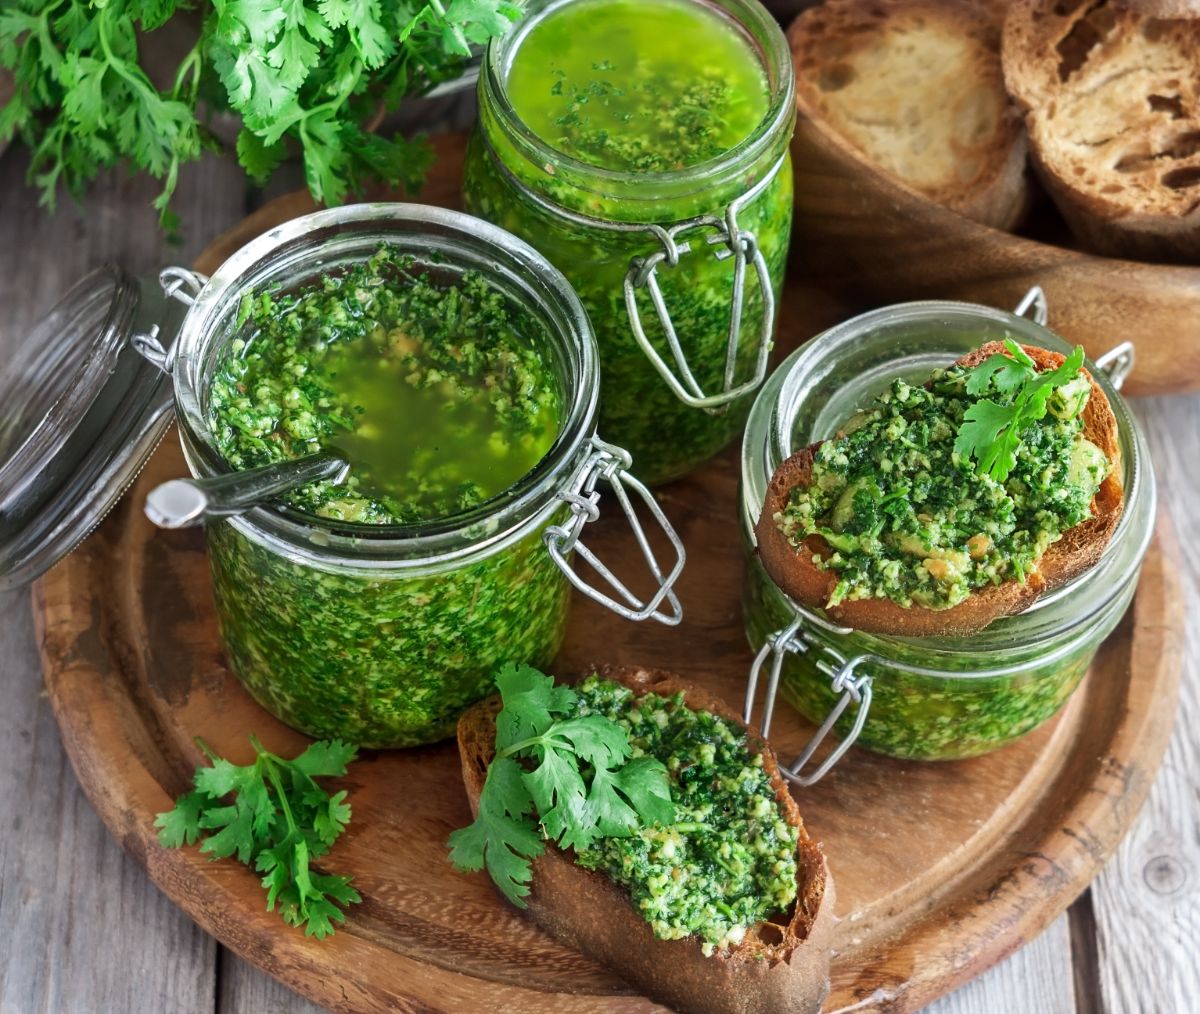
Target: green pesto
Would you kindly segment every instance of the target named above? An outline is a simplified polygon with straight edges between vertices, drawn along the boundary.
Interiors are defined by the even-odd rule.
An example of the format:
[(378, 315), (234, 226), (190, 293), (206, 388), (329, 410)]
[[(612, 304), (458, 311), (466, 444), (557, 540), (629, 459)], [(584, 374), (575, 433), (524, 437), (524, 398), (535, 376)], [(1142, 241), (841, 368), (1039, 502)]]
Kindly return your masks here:
[[(486, 101), (468, 152), (465, 177), (466, 208), (527, 240), (565, 274), (582, 300), (597, 334), (602, 370), (599, 432), (630, 451), (640, 478), (656, 484), (683, 475), (726, 446), (741, 429), (753, 398), (750, 393), (719, 414), (689, 407), (672, 392), (633, 337), (622, 288), (632, 259), (661, 251), (660, 241), (644, 232), (620, 232), (573, 224), (546, 210), (541, 201), (606, 222), (669, 224), (703, 214), (722, 216), (727, 206), (769, 175), (761, 191), (738, 212), (738, 227), (753, 232), (767, 263), (776, 303), (781, 296), (792, 214), (792, 177), (784, 141), (731, 180), (712, 185), (701, 174), (694, 190), (684, 195), (664, 189), (662, 170), (704, 166), (753, 134), (768, 111), (765, 73), (759, 56), (724, 17), (691, 0), (648, 5), (626, 0), (587, 0), (561, 9), (533, 28), (513, 57), (508, 87), (523, 123), (545, 142), (578, 160), (576, 165), (533, 165), (515, 150)], [(675, 330), (701, 390), (709, 394), (721, 391), (731, 314), (732, 262), (715, 259), (711, 228), (680, 235), (692, 248), (675, 267), (656, 271)], [(735, 377), (741, 383), (752, 373), (763, 319), (763, 301), (752, 271), (748, 274)], [(580, 163), (645, 176), (635, 197), (600, 194)], [(668, 363), (674, 362), (646, 289), (637, 290), (637, 303), (647, 336)], [(660, 78), (672, 81), (664, 94)]]
[(633, 903), (661, 940), (697, 935), (707, 955), (740, 942), (748, 928), (765, 919), (786, 912), (796, 900), (798, 830), (788, 822), (764, 768), (761, 755), (750, 748), (743, 730), (722, 718), (686, 707), (681, 695), (671, 698), (650, 694), (637, 699), (628, 688), (592, 676), (577, 687), (583, 703), (579, 714), (601, 714), (627, 729), (634, 757), (649, 755), (667, 766), (676, 813), (673, 825), (642, 828), (629, 837), (606, 837), (576, 856), (578, 864), (600, 870), (629, 891)]
[[(920, 639), (878, 639), (859, 633), (829, 641), (845, 658), (862, 653), (881, 653), (898, 664), (898, 668), (862, 667), (873, 678), (871, 710), (855, 745), (886, 755), (915, 760), (948, 760), (980, 755), (1002, 747), (1040, 726), (1060, 709), (1080, 683), (1103, 640), (1124, 611), (1123, 603), (1108, 622), (1080, 645), (1052, 663), (1041, 661), (1053, 646), (1050, 642), (1020, 655), (1002, 656), (997, 652), (971, 651), (969, 643), (960, 645), (963, 655), (959, 663), (936, 662)], [(796, 617), (792, 605), (766, 573), (756, 555), (748, 552), (743, 591), (743, 613), (750, 646), (757, 652), (773, 633), (788, 626)], [(833, 691), (829, 674), (817, 668), (820, 659), (813, 653), (785, 655), (779, 689), (784, 698), (811, 723), (822, 724), (841, 696)], [(971, 678), (971, 668), (988, 665), (1016, 664), (1017, 672), (1003, 677)], [(905, 669), (906, 665), (925, 667), (936, 665), (962, 672), (962, 678), (931, 677)], [(841, 737), (849, 733), (856, 715), (853, 703), (836, 722), (835, 730)], [(995, 633), (1013, 620), (1003, 618), (993, 625)]]
[(454, 515), (482, 503), (514, 484), (543, 458), (557, 435), (561, 418), (554, 372), (538, 348), (536, 324), (478, 273), (467, 272), (454, 284), (440, 284), (416, 266), (413, 258), (383, 247), (369, 260), (285, 294), (247, 294), (238, 313), (241, 330), (215, 374), (209, 394), (208, 414), (219, 451), (232, 467), (240, 470), (329, 449), (347, 458), (352, 468), (346, 484), (314, 483), (285, 498), (290, 505), (324, 518), (367, 524), (408, 524)]
[(492, 675), (504, 662), (519, 661), (545, 667), (556, 654), (565, 633), (571, 587), (544, 547), (539, 529), (490, 557), (441, 574), (421, 578), (375, 577), (326, 572), (284, 559), (223, 522), (208, 528), (208, 545), (222, 635), (233, 670), (258, 702), (287, 724), (318, 738), (336, 737), (367, 747), (399, 747), (432, 742), (452, 735), (461, 710), (494, 690)]
[(794, 547), (816, 534), (833, 548), (830, 557), (812, 556), (818, 568), (835, 572), (839, 580), (828, 602), (885, 597), (901, 605), (942, 609), (954, 606), (982, 587), (1010, 580), (1023, 581), (1045, 551), (1066, 531), (1090, 517), (1092, 498), (1112, 465), (1102, 451), (1082, 436), (1082, 416), (1091, 388), (1082, 374), (1050, 395), (1048, 415), (1022, 429), (1015, 466), (1002, 483), (977, 471), (974, 463), (955, 452), (955, 441), (967, 410), (982, 398), (1002, 396), (991, 386), (978, 395), (967, 392), (968, 368), (954, 367), (935, 371), (927, 385), (915, 386), (897, 379), (835, 439), (824, 442), (816, 452), (810, 485), (794, 489), (775, 521)]
[(761, 63), (732, 23), (711, 15), (699, 15), (692, 0), (580, 0), (539, 20), (524, 39), (508, 79), (508, 94), (518, 116), (535, 133), (563, 153), (588, 164), (606, 169), (652, 173), (684, 168), (720, 156), (746, 138), (767, 114), (768, 86)]

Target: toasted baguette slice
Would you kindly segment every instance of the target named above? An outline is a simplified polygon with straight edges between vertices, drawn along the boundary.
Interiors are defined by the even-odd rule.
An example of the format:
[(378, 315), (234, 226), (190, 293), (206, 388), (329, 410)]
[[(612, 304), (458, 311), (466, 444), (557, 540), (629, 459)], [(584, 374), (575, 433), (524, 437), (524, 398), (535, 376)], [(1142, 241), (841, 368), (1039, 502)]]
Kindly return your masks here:
[[(818, 1011), (828, 989), (834, 902), (833, 886), (820, 847), (810, 839), (769, 746), (751, 732), (752, 748), (761, 753), (787, 820), (799, 829), (797, 900), (785, 923), (760, 923), (737, 947), (705, 958), (696, 938), (660, 941), (621, 888), (601, 872), (575, 865), (570, 854), (551, 846), (535, 861), (527, 912), (551, 936), (606, 965), (649, 996), (683, 1011), (718, 1014), (769, 1012), (773, 1014), (807, 1014)], [(487, 770), (494, 755), (495, 717), (501, 707), (498, 696), (474, 705), (459, 720), (458, 737), (464, 780), (472, 811), (476, 813)], [(626, 667), (608, 667), (597, 670), (602, 677), (625, 685), (640, 696), (651, 693), (667, 696), (683, 691), (685, 703), (693, 709), (707, 711), (744, 727), (738, 715), (718, 698), (663, 671)]]
[(999, 55), (1001, 17), (996, 4), (977, 0), (830, 0), (803, 13), (788, 31), (796, 74), (798, 107), (802, 116), (822, 122), (864, 153), (868, 160), (916, 191), (977, 221), (1005, 230), (1014, 227), (1027, 209), (1026, 141), (1020, 120), (1005, 91)]
[[(797, 452), (777, 469), (769, 484), (756, 532), (760, 557), (770, 576), (793, 600), (812, 607), (823, 608), (834, 622), (867, 632), (906, 636), (962, 636), (978, 632), (1000, 617), (1024, 611), (1041, 593), (1064, 584), (1096, 564), (1111, 538), (1123, 510), (1123, 486), (1119, 475), (1120, 451), (1116, 419), (1104, 393), (1089, 374), (1093, 391), (1083, 414), (1083, 436), (1098, 446), (1114, 465), (1092, 500), (1092, 517), (1069, 530), (1046, 551), (1023, 583), (1013, 580), (980, 589), (955, 606), (939, 610), (918, 606), (904, 607), (885, 597), (845, 601), (834, 607), (825, 606), (838, 581), (834, 572), (818, 569), (811, 560), (814, 554), (827, 559), (833, 551), (821, 536), (812, 535), (798, 548), (792, 546), (773, 518), (786, 507), (792, 489), (809, 484), (818, 442)], [(1063, 355), (1036, 347), (1023, 346), (1042, 373), (1063, 363)], [(959, 360), (958, 365), (975, 366), (994, 354), (1007, 354), (1002, 342), (990, 342)]]
[(1152, 260), (1200, 260), (1200, 30), (1200, 20), (1156, 20), (1101, 0), (1074, 0), (1069, 4), (1048, 0), (1015, 0), (1005, 21), (1003, 63), (1006, 85), (1025, 113), (1035, 168), (1081, 244), (1100, 254)]

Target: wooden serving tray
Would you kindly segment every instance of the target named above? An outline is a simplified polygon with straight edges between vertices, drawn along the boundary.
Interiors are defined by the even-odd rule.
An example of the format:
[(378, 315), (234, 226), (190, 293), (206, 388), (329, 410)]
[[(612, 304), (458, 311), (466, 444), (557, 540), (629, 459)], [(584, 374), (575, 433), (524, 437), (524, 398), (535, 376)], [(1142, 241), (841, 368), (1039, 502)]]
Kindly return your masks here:
[[(364, 754), (343, 781), (355, 816), (324, 868), (352, 876), (364, 899), (333, 938), (314, 942), (265, 911), (265, 895), (253, 873), (234, 861), (209, 862), (195, 849), (161, 849), (152, 826), (154, 814), (169, 808), (201, 759), (195, 736), (238, 762), (249, 760), (252, 731), (270, 748), (290, 756), (306, 742), (256, 706), (226, 668), (216, 626), (203, 534), (156, 530), (140, 509), (151, 486), (186, 470), (172, 434), (122, 503), (90, 539), (35, 587), (34, 604), (47, 688), (66, 748), (85, 791), (112, 832), (168, 896), (226, 945), (306, 996), (337, 1010), (629, 1012), (659, 1010), (598, 965), (550, 940), (498, 896), (484, 875), (459, 875), (446, 861), (446, 836), (470, 820), (454, 745)], [(796, 794), (808, 827), (824, 845), (837, 886), (840, 922), (828, 1009), (912, 1011), (982, 971), (1034, 936), (1070, 903), (1101, 868), (1131, 823), (1151, 783), (1171, 731), (1181, 669), (1182, 619), (1176, 575), (1166, 562), (1178, 553), (1165, 522), (1146, 560), (1135, 603), (1063, 714), (1017, 743), (988, 757), (952, 763), (905, 763), (853, 749), (822, 783)], [(661, 490), (660, 500), (692, 553), (679, 590), (687, 614), (680, 628), (630, 624), (577, 597), (565, 650), (554, 668), (566, 675), (597, 661), (667, 667), (737, 703), (741, 699), (751, 655), (742, 630), (739, 591), (743, 563), (735, 520), (737, 460), (731, 451), (692, 477)], [(197, 266), (206, 271), (247, 238), (309, 207), (298, 195), (273, 203), (211, 248)], [(637, 568), (627, 529), (611, 517), (589, 527), (588, 542), (625, 574)], [(776, 712), (774, 744), (786, 759), (807, 739), (812, 729), (785, 705)]]

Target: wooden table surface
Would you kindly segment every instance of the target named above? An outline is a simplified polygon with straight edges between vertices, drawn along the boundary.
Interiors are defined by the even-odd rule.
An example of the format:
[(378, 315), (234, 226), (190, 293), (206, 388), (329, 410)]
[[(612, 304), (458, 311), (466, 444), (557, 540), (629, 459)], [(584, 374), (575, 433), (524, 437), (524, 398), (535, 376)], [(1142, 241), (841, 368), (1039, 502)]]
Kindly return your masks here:
[[(2, 1014), (71, 1011), (268, 1014), (318, 1010), (218, 945), (168, 902), (106, 831), (80, 790), (64, 754), (43, 690), (27, 592), (0, 594), (0, 673), (9, 701), (0, 711), (0, 1006)], [(1127, 841), (1092, 888), (1042, 936), (985, 975), (928, 1008), (938, 1014), (1061, 1014), (1102, 1011), (1118, 1014), (1173, 1014), (1194, 1011), (1200, 987), (1200, 709), (1200, 624), (1189, 623), (1182, 704), (1173, 740), (1151, 796)], [(53, 215), (37, 207), (37, 194), (25, 186), (26, 154), (17, 147), (0, 156), (0, 364), (19, 345), (30, 325), (83, 273), (111, 258), (136, 271), (152, 273), (165, 264), (188, 264), (208, 241), (262, 202), (230, 159), (213, 156), (183, 170), (175, 204), (186, 226), (181, 244), (166, 243), (155, 223), (152, 182), (115, 173), (101, 179), (81, 207), (68, 203)], [(1135, 411), (1150, 434), (1164, 503), (1177, 525), (1189, 617), (1200, 611), (1200, 507), (1200, 394), (1136, 401)]]

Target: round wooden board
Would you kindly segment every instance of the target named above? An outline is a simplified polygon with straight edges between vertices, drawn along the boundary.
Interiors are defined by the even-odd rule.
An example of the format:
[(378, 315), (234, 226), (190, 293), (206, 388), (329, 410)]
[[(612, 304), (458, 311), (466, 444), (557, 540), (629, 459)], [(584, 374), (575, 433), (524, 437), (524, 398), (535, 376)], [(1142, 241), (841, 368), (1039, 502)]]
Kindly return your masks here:
[[(548, 939), (499, 898), (483, 875), (458, 875), (446, 861), (444, 839), (470, 819), (453, 744), (364, 755), (342, 781), (355, 811), (351, 825), (329, 858), (329, 868), (352, 876), (364, 899), (333, 938), (316, 943), (267, 912), (257, 876), (233, 861), (207, 862), (196, 849), (163, 850), (154, 839), (153, 815), (168, 808), (201, 760), (195, 736), (239, 762), (250, 758), (249, 732), (281, 754), (298, 752), (305, 740), (258, 708), (228, 672), (218, 639), (203, 534), (155, 530), (140, 511), (148, 488), (185, 470), (175, 439), (170, 436), (118, 509), (84, 545), (37, 584), (34, 601), (47, 687), (64, 742), (84, 789), (113, 834), (173, 900), (226, 945), (308, 997), (339, 1010), (615, 1012), (657, 1010), (602, 968)], [(840, 922), (828, 1009), (914, 1010), (985, 969), (1033, 937), (1077, 896), (1110, 855), (1142, 803), (1170, 735), (1181, 667), (1182, 621), (1172, 534), (1164, 523), (1146, 561), (1136, 601), (1065, 712), (1029, 737), (991, 756), (954, 763), (905, 763), (853, 750), (821, 784), (797, 794), (807, 825), (824, 844), (837, 885)], [(740, 701), (750, 656), (741, 625), (739, 590), (742, 562), (735, 522), (736, 458), (728, 453), (692, 477), (661, 490), (660, 499), (692, 553), (679, 589), (687, 614), (680, 628), (629, 624), (578, 598), (557, 672), (570, 674), (598, 661), (668, 667), (736, 702)], [(206, 270), (251, 236), (309, 207), (299, 195), (272, 203), (213, 246), (198, 265)], [(628, 532), (613, 519), (602, 519), (588, 538), (603, 557), (634, 567)], [(775, 746), (786, 757), (798, 749), (811, 729), (786, 706), (777, 712)], [(448, 199), (447, 173), (439, 171), (441, 197)]]

